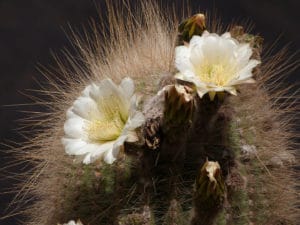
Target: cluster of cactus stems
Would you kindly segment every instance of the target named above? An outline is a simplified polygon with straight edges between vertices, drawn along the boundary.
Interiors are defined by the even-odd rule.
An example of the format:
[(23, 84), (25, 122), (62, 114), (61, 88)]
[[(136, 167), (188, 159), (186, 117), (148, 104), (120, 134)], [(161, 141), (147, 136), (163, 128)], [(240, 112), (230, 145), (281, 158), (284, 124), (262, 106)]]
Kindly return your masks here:
[[(195, 92), (195, 87), (188, 83), (180, 84), (174, 79), (172, 74), (165, 74), (161, 76), (168, 84), (160, 92), (144, 104), (144, 112), (146, 120), (139, 133), (139, 143), (126, 143), (122, 153), (114, 164), (110, 165), (104, 163), (96, 166), (85, 166), (80, 175), (76, 174), (71, 178), (69, 187), (75, 186), (76, 191), (66, 188), (65, 204), (71, 208), (64, 206), (69, 218), (79, 218), (86, 224), (147, 225), (202, 225), (251, 224), (249, 198), (245, 188), (246, 182), (243, 178), (243, 166), (238, 161), (240, 144), (236, 134), (237, 130), (234, 120), (231, 115), (233, 110), (228, 105), (228, 95), (224, 93), (207, 94), (201, 99)], [(187, 44), (193, 35), (201, 35), (205, 29), (204, 15), (198, 14), (183, 22), (179, 27), (178, 43)], [(233, 36), (241, 41), (250, 43), (255, 54), (253, 57), (260, 57), (261, 41), (259, 37), (245, 34), (241, 27), (234, 27), (231, 31)], [(87, 208), (84, 201), (100, 201), (94, 205)], [(76, 185), (72, 184), (72, 180), (77, 183)], [(229, 174), (235, 178), (228, 178)], [(91, 199), (86, 199), (89, 194)], [(92, 215), (98, 215), (95, 219)]]

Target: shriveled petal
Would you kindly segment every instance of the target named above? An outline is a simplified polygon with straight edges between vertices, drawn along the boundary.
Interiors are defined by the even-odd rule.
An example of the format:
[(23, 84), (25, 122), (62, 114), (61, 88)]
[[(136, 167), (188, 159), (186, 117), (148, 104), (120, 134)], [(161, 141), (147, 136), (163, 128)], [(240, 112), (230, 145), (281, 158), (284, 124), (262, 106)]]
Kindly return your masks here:
[(126, 142), (137, 142), (139, 139), (137, 133), (134, 131), (128, 131), (127, 133), (127, 137)]

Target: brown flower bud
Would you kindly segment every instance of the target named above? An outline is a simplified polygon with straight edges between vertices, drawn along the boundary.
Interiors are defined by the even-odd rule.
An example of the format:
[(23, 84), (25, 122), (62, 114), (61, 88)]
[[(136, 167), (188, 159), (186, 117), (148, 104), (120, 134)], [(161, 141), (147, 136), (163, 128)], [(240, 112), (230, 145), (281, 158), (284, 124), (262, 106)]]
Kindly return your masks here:
[(193, 35), (202, 35), (202, 34), (206, 29), (205, 18), (204, 14), (199, 14), (201, 13), (197, 14), (196, 14), (189, 18), (185, 20), (180, 24), (178, 29), (180, 34), (179, 37), (179, 41), (182, 42), (189, 42), (191, 39)]

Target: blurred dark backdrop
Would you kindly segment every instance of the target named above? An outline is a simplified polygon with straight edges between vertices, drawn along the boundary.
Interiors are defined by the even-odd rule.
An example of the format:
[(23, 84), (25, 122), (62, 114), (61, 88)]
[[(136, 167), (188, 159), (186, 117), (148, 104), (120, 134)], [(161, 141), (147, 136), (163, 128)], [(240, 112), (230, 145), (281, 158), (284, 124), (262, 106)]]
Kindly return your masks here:
[[(19, 107), (2, 107), (6, 105), (24, 103), (29, 102), (28, 98), (20, 93), (28, 89), (36, 88), (36, 84), (34, 78), (40, 79), (41, 75), (36, 68), (37, 63), (44, 65), (52, 65), (54, 62), (50, 54), (50, 49), (57, 53), (63, 47), (71, 48), (63, 29), (67, 27), (68, 23), (75, 27), (80, 27), (88, 22), (89, 18), (97, 18), (97, 11), (94, 5), (103, 4), (103, 0), (0, 0), (0, 105), (0, 143), (9, 140), (18, 141), (22, 140), (15, 130), (17, 126), (16, 120), (23, 116), (18, 110), (23, 109)], [(210, 11), (216, 8), (225, 23), (229, 22), (233, 19), (250, 19), (255, 25), (254, 33), (259, 33), (264, 37), (266, 43), (271, 43), (275, 41), (281, 33), (282, 37), (275, 48), (280, 49), (285, 45), (290, 43), (291, 53), (298, 50), (300, 46), (299, 17), (300, 0), (294, 0), (197, 0), (192, 0), (191, 7)], [(3, 212), (14, 195), (3, 193), (7, 188), (11, 188), (13, 184), (12, 180), (4, 180), (2, 171), (0, 169), (0, 194), (0, 217), (6, 214)], [(0, 220), (0, 224), (7, 225), (11, 225), (18, 224), (19, 217), (15, 216), (4, 220)], [(0, 155), (0, 168), (7, 163), (10, 158), (10, 154), (4, 154), (1, 150)], [(299, 69), (290, 75), (287, 82), (292, 83), (299, 81)], [(19, 167), (10, 172), (18, 172)], [(176, 1), (163, 1), (166, 3), (171, 3)]]

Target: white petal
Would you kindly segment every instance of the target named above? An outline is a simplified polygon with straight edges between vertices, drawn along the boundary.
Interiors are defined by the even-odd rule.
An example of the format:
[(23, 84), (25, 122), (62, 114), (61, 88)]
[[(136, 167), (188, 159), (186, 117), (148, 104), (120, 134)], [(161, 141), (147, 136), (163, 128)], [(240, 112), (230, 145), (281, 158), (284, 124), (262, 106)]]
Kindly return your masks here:
[(92, 99), (89, 97), (80, 97), (73, 103), (73, 107), (72, 111), (79, 116), (88, 120), (95, 116), (99, 113), (96, 102)]
[(217, 87), (212, 89), (216, 92), (221, 92), (225, 90), (227, 88), (225, 87)]
[(230, 85), (234, 85), (245, 84), (249, 84), (257, 82), (252, 78), (250, 77), (248, 78), (246, 78), (242, 80), (236, 80), (231, 82)]
[(197, 90), (197, 93), (200, 98), (202, 98), (204, 95), (205, 94), (209, 91), (207, 90)]
[(107, 142), (100, 145), (92, 152), (91, 153), (91, 162), (97, 161), (95, 160), (102, 158), (105, 154), (106, 156), (107, 152), (112, 152), (114, 143), (112, 140), (111, 142)]
[(75, 138), (79, 138), (86, 137), (86, 133), (84, 130), (85, 120), (79, 117), (73, 117), (68, 119), (67, 120), (64, 125), (64, 131), (66, 135), (66, 137)]
[(85, 165), (92, 163), (91, 158), (91, 154), (89, 153), (84, 157), (83, 162), (83, 164), (87, 164)]
[(231, 38), (231, 36), (230, 32), (224, 32), (226, 33), (222, 34), (222, 37), (227, 38)]
[(199, 79), (197, 77), (194, 77), (190, 78), (187, 80), (193, 83), (196, 85), (197, 89), (206, 89), (208, 88), (208, 84), (204, 82), (203, 82)]
[[(130, 99), (126, 98), (124, 95), (123, 91), (120, 90), (119, 87), (114, 84), (111, 79), (104, 79), (99, 85), (98, 91), (97, 95), (91, 95), (98, 104), (100, 113), (104, 115), (108, 113), (109, 114), (115, 112), (115, 110), (119, 110), (124, 120), (128, 117), (128, 113), (130, 105)], [(100, 107), (104, 105), (104, 108)]]
[(227, 84), (230, 85), (235, 85), (245, 83), (253, 83), (253, 79), (252, 78), (253, 74), (252, 72), (253, 68), (254, 68), (261, 62), (257, 60), (250, 60), (248, 64), (243, 69), (238, 72), (238, 77), (232, 80)]
[(67, 154), (72, 155), (82, 155), (87, 153), (87, 148), (85, 148), (88, 144), (84, 141), (80, 139), (64, 138), (62, 138), (62, 142), (65, 147), (65, 150)]
[(206, 30), (202, 33), (202, 37), (206, 37), (207, 36), (211, 34)]
[(194, 48), (196, 47), (200, 48), (202, 47), (204, 38), (203, 37), (210, 35), (208, 34), (210, 33), (206, 32), (207, 35), (204, 34), (204, 32), (202, 36), (194, 35), (190, 41), (188, 48)]
[(133, 95), (130, 99), (130, 113), (133, 109), (134, 111), (138, 106), (138, 102), (139, 104), (140, 99), (137, 99), (139, 98), (135, 95)]
[(135, 88), (134, 83), (132, 79), (128, 77), (127, 77), (125, 78), (121, 81), (121, 82), (120, 86), (123, 90), (124, 93), (128, 99), (132, 97), (134, 93)]
[(124, 129), (125, 130), (132, 130), (136, 129), (136, 128), (141, 126), (144, 122), (145, 121), (145, 117), (144, 117), (143, 113), (142, 113), (138, 111), (137, 111), (131, 116), (133, 117), (129, 117)]
[(203, 46), (204, 42), (204, 38), (203, 38), (199, 36), (193, 36), (193, 37), (190, 42), (190, 61), (192, 64), (192, 69), (189, 69), (194, 72), (195, 68), (206, 59), (204, 59)]
[(85, 88), (85, 89), (82, 93), (83, 95), (81, 96), (86, 97), (99, 96), (99, 88), (97, 84), (93, 83), (91, 84)]
[(178, 70), (182, 72), (187, 70), (191, 70), (193, 67), (190, 61), (190, 48), (189, 48), (185, 46), (178, 46), (180, 47), (176, 47), (175, 52), (175, 65)]
[(116, 159), (113, 155), (113, 151), (111, 150), (112, 151), (107, 151), (104, 156), (104, 161), (109, 164), (112, 164)]
[[(219, 42), (219, 38), (216, 36), (212, 34), (211, 34), (208, 36), (203, 38), (202, 40), (202, 44), (198, 46), (195, 46), (192, 51), (192, 56), (193, 60), (197, 58), (200, 53), (202, 58), (210, 62), (212, 62), (216, 63), (222, 49), (220, 49)], [(202, 61), (193, 61), (193, 64), (196, 65)]]
[(179, 79), (180, 80), (191, 81), (192, 78), (193, 80), (196, 76), (195, 73), (191, 70), (186, 70), (188, 71), (184, 71), (180, 73), (175, 74), (175, 78)]
[(113, 149), (112, 152), (112, 156), (115, 158), (117, 158), (121, 147), (125, 144), (124, 143), (126, 140), (128, 136), (127, 135), (123, 135), (119, 137), (114, 143)]
[(249, 44), (240, 44), (237, 49), (235, 53), (236, 55), (235, 60), (236, 60), (235, 64), (236, 63), (238, 67), (238, 69), (245, 67), (248, 64), (249, 60), (253, 53), (251, 48)]
[(97, 84), (93, 83), (89, 85), (82, 91), (82, 96), (87, 97), (91, 96), (90, 95), (90, 91), (91, 93), (92, 89), (96, 87), (96, 85)]
[(81, 118), (81, 117), (73, 112), (73, 107), (71, 107), (67, 110), (66, 114), (66, 118), (68, 119), (73, 118), (79, 118), (77, 117)]
[(236, 91), (235, 87), (231, 86), (232, 87), (226, 87), (223, 89), (233, 95), (237, 95), (237, 91)]

